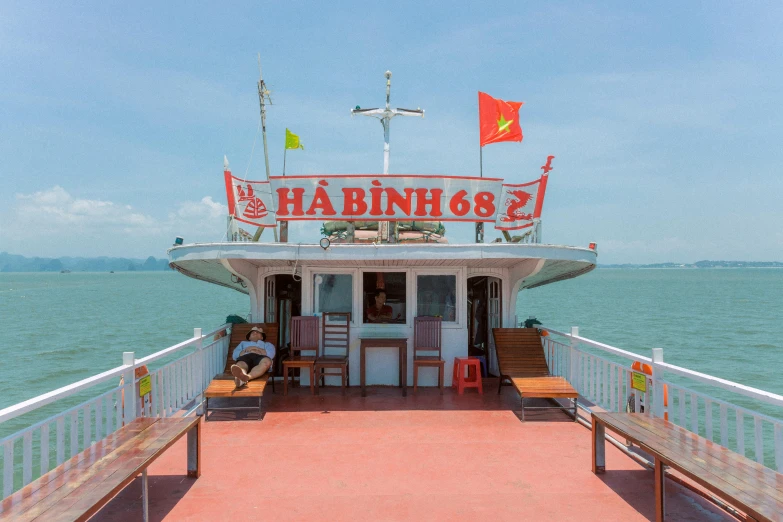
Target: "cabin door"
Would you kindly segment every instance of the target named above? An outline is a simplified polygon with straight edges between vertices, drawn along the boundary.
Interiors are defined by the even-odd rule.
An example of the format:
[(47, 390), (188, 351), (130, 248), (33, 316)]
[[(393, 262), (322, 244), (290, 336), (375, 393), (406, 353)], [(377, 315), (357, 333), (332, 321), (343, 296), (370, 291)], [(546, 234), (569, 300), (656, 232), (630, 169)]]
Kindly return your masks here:
[(493, 277), (487, 278), (488, 296), (487, 322), (488, 328), (488, 360), (489, 372), (494, 375), (499, 375), (499, 371), (495, 349), (494, 338), (492, 335), (492, 328), (501, 328), (501, 312), (502, 308), (501, 297), (501, 280)]
[(487, 362), (489, 374), (498, 375), (496, 355), (494, 349), (494, 341), (492, 337), (492, 328), (500, 327), (501, 311), (501, 282), (498, 278), (482, 276), (468, 278), (468, 356), (484, 356)]
[(285, 274), (267, 276), (265, 283), (265, 323), (278, 323), (278, 339), (267, 339), (276, 346), (277, 350), (275, 373), (281, 375), (280, 361), (288, 353), (290, 342), (290, 333), (291, 317), (301, 315), (301, 280), (297, 281), (291, 275)]

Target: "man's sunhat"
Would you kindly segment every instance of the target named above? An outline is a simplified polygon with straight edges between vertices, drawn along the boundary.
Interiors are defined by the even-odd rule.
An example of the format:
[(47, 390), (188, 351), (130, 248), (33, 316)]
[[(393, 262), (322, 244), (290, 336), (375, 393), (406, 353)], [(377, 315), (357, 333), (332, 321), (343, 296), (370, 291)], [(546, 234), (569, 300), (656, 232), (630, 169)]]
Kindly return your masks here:
[(246, 336), (246, 340), (249, 340), (252, 332), (258, 332), (263, 335), (264, 334), (264, 330), (262, 328), (258, 327), (252, 327), (250, 331), (248, 332)]

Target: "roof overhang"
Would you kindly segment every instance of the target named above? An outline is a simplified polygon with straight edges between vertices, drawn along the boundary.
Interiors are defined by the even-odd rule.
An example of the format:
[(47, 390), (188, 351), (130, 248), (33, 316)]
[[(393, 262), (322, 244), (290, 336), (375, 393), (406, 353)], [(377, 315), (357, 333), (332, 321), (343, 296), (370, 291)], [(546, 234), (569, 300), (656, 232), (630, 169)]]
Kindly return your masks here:
[(581, 275), (595, 268), (597, 260), (597, 251), (587, 248), (556, 245), (508, 243), (472, 244), (333, 244), (325, 249), (318, 245), (285, 243), (227, 242), (184, 245), (171, 248), (168, 252), (171, 267), (188, 276), (248, 293), (241, 281), (229, 269), (225, 260), (242, 260), (260, 268), (276, 268), (293, 270), (304, 265), (314, 267), (339, 268), (414, 268), (431, 267), (504, 268), (515, 269), (522, 281), (521, 288), (530, 288)]

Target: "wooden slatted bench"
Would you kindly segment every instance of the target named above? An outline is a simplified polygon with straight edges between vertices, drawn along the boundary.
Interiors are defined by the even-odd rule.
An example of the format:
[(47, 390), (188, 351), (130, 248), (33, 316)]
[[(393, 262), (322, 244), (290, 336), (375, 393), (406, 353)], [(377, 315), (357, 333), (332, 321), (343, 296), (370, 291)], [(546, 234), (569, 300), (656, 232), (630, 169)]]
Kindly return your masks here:
[(143, 518), (148, 521), (147, 467), (167, 449), (187, 433), (187, 475), (197, 479), (200, 475), (200, 417), (178, 418), (138, 418), (5, 499), (0, 503), (0, 520), (59, 521), (87, 520), (142, 472), (143, 502)]
[[(245, 386), (237, 388), (230, 371), (231, 367), (235, 362), (232, 356), (233, 351), (239, 343), (246, 340), (246, 336), (252, 327), (259, 326), (265, 331), (267, 341), (273, 344), (277, 342), (278, 332), (278, 323), (244, 323), (233, 325), (228, 350), (224, 373), (217, 376), (211, 381), (204, 393), (205, 403), (205, 420), (208, 420), (209, 410), (229, 410), (258, 409), (260, 419), (261, 407), (261, 400), (275, 364), (272, 365), (272, 369), (260, 378), (249, 381)], [(210, 399), (232, 399), (241, 398), (258, 399), (258, 406), (210, 407)], [(280, 351), (279, 347), (276, 347), (276, 358)], [(274, 389), (274, 380), (272, 384)]]
[[(510, 381), (522, 399), (522, 419), (524, 420), (525, 398), (570, 399), (573, 404), (572, 408), (575, 422), (577, 418), (577, 403), (578, 393), (565, 378), (550, 374), (538, 330), (534, 328), (492, 328), (500, 375), (498, 391), (499, 395), (504, 381)], [(572, 409), (559, 406), (553, 407), (528, 407), (528, 409)]]
[(757, 520), (770, 521), (783, 521), (783, 475), (666, 420), (638, 413), (615, 413), (593, 412), (592, 417), (593, 443), (593, 473), (605, 473), (605, 433), (606, 427), (639, 446), (655, 459), (655, 491), (656, 521), (663, 521), (665, 516), (664, 489), (664, 466), (669, 466)]

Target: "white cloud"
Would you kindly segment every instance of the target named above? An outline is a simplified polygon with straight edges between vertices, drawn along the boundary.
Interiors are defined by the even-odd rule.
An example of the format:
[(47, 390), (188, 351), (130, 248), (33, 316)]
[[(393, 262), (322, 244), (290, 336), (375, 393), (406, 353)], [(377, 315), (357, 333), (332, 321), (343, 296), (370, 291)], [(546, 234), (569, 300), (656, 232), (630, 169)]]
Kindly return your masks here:
[(15, 217), (29, 226), (35, 226), (62, 228), (64, 224), (101, 228), (108, 226), (121, 225), (139, 227), (155, 226), (155, 218), (134, 211), (132, 207), (128, 205), (117, 204), (110, 201), (82, 199), (73, 198), (63, 187), (56, 185), (50, 189), (30, 194), (16, 194), (17, 203), (15, 210)]
[(226, 205), (214, 201), (211, 196), (207, 196), (196, 202), (189, 201), (180, 203), (176, 213), (170, 214), (170, 219), (175, 220), (179, 218), (183, 219), (219, 218), (228, 214), (228, 210)]
[(127, 204), (104, 200), (81, 199), (72, 195), (62, 187), (58, 185), (32, 194), (15, 194), (15, 205), (3, 213), (0, 231), (0, 250), (31, 256), (91, 256), (102, 255), (144, 257), (151, 255), (162, 257), (175, 236), (187, 237), (189, 241), (218, 241), (225, 232), (225, 219), (227, 207), (208, 196), (198, 201), (184, 201), (171, 205), (176, 209), (165, 216), (158, 217), (141, 212)]

